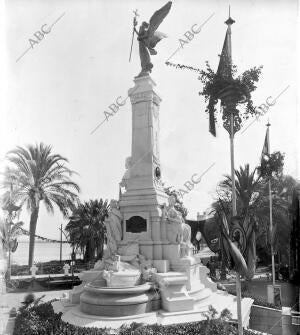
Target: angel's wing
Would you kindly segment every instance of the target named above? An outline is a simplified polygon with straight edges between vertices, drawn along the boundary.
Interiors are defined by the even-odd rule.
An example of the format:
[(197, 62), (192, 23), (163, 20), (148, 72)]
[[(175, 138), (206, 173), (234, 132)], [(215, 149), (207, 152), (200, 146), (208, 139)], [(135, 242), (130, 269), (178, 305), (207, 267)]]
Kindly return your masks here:
[[(165, 35), (165, 34), (158, 31), (155, 31), (153, 35), (152, 36), (151, 38), (150, 36), (149, 43), (149, 47), (151, 48), (155, 48), (156, 44), (162, 39), (167, 37), (167, 35)], [(151, 51), (150, 52), (151, 54)]]
[(152, 36), (162, 22), (169, 12), (172, 4), (172, 2), (170, 1), (154, 13), (151, 18), (149, 22), (148, 35), (150, 37)]

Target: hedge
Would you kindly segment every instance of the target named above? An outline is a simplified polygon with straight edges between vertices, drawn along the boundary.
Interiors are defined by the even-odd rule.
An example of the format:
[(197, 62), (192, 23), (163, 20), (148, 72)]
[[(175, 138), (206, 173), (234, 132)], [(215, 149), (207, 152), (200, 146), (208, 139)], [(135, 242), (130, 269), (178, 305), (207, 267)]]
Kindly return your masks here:
[(17, 313), (13, 335), (49, 335), (56, 332), (59, 328), (61, 323), (61, 313), (55, 314), (51, 302), (47, 302), (29, 307), (26, 305), (20, 308), (18, 313)]
[[(211, 319), (207, 320), (198, 322), (192, 322), (181, 324), (166, 325), (166, 326), (156, 324), (152, 325), (142, 326), (134, 329), (130, 327), (126, 329), (121, 330), (118, 334), (123, 335), (196, 335), (237, 335), (238, 333), (236, 328), (225, 321), (220, 319)], [(244, 335), (253, 335), (254, 332), (244, 329)]]
[[(19, 309), (16, 319), (14, 331), (13, 335), (107, 335), (111, 334), (126, 335), (190, 335), (194, 334), (203, 335), (233, 335), (237, 334), (237, 329), (229, 323), (223, 318), (213, 318), (198, 322), (192, 322), (188, 323), (163, 326), (164, 325), (145, 325), (133, 322), (130, 326), (123, 326), (116, 330), (96, 328), (88, 328), (78, 327), (62, 321), (61, 317), (62, 313), (55, 313), (51, 302), (41, 303), (33, 303), (25, 305)], [(251, 335), (255, 333), (248, 330), (244, 330), (244, 335)], [(228, 315), (226, 311), (223, 316)], [(214, 315), (213, 311), (210, 315)]]

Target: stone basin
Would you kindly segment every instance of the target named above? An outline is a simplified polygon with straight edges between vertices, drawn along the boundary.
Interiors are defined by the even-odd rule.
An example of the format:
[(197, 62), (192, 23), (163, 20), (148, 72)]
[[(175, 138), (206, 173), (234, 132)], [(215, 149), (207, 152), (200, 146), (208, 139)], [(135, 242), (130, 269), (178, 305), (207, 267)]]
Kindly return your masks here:
[(84, 286), (84, 290), (80, 298), (80, 309), (83, 313), (101, 316), (116, 317), (141, 314), (160, 309), (160, 297), (152, 288), (152, 283), (147, 283), (130, 287), (117, 287), (93, 286), (93, 282)]
[(106, 280), (106, 286), (111, 287), (132, 287), (140, 284), (141, 272), (138, 268), (129, 263), (120, 261), (121, 262), (117, 262), (116, 267), (117, 271), (113, 271), (113, 270), (108, 271), (104, 270), (103, 273), (102, 277)]
[(123, 271), (115, 272), (108, 272), (106, 276), (102, 276), (106, 279), (107, 287), (112, 287), (116, 288), (123, 287), (133, 287), (140, 284), (140, 275), (141, 277), (140, 271), (136, 270), (138, 271), (127, 271), (121, 272)]
[(91, 283), (86, 285), (85, 286), (85, 291), (91, 292), (93, 293), (114, 294), (132, 294), (143, 293), (150, 290), (153, 284), (149, 283), (145, 283), (140, 285), (129, 287), (101, 287), (95, 286)]
[(87, 283), (91, 282), (101, 275), (102, 275), (103, 270), (96, 270), (92, 269), (90, 270), (82, 271), (82, 272), (78, 274), (78, 276), (82, 281), (83, 282)]

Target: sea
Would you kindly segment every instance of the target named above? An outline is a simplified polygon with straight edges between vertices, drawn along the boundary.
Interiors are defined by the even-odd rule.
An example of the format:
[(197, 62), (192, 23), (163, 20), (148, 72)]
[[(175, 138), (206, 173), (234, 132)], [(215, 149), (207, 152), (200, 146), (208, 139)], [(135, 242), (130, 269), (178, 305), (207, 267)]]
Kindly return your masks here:
[[(53, 243), (38, 241), (35, 242), (34, 259), (34, 263), (41, 262), (46, 262), (54, 260), (60, 260), (60, 243)], [(28, 263), (29, 245), (29, 241), (19, 241), (17, 249), (14, 253), (11, 254), (12, 264), (23, 265), (27, 265)], [(71, 260), (71, 254), (72, 250), (71, 246), (67, 243), (62, 243), (62, 260)]]

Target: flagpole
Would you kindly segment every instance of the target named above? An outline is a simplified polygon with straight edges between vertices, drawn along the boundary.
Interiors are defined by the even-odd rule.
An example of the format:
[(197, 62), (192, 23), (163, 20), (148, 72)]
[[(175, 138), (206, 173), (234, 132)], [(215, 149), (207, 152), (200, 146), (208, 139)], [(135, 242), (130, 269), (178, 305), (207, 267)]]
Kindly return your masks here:
[[(231, 166), (231, 170), (232, 192), (232, 215), (235, 216), (237, 215), (236, 200), (235, 174), (234, 157), (234, 115), (235, 105), (233, 104), (229, 107), (231, 108), (230, 123), (230, 146)], [(243, 335), (242, 315), (241, 308), (241, 283), (240, 274), (236, 271), (236, 284), (237, 306), (237, 310), (238, 332), (239, 335)], [(229, 9), (229, 19), (225, 22), (228, 26), (229, 40), (229, 44), (230, 60), (232, 63), (231, 33), (231, 26), (235, 21), (231, 19), (230, 14), (230, 6)]]
[[(273, 231), (273, 227), (272, 212), (272, 194), (271, 185), (271, 181), (269, 178), (269, 197), (270, 215), (270, 234), (272, 238)], [(272, 267), (272, 281), (273, 287), (275, 284), (275, 262), (274, 258), (273, 241), (273, 237), (271, 240), (271, 249)]]
[[(272, 269), (272, 284), (274, 288), (275, 282), (275, 262), (274, 258), (273, 241), (273, 227), (272, 208), (272, 196), (271, 181), (271, 177), (270, 175), (268, 183), (269, 189), (269, 206), (270, 224), (270, 237), (271, 251)], [(268, 143), (268, 148), (270, 154), (270, 143), (269, 132), (269, 128), (271, 124), (268, 122), (266, 125), (268, 130), (267, 133), (268, 139), (267, 137)]]
[[(235, 178), (234, 157), (234, 116), (233, 111), (232, 109), (230, 120), (230, 143), (231, 165), (231, 169), (232, 191), (232, 215), (235, 216), (237, 215), (236, 202), (236, 197)], [(243, 335), (242, 315), (241, 310), (241, 284), (240, 275), (237, 271), (236, 274), (236, 284), (237, 306), (237, 311), (238, 329), (238, 333), (239, 335)], [(231, 107), (234, 108), (234, 106)]]

